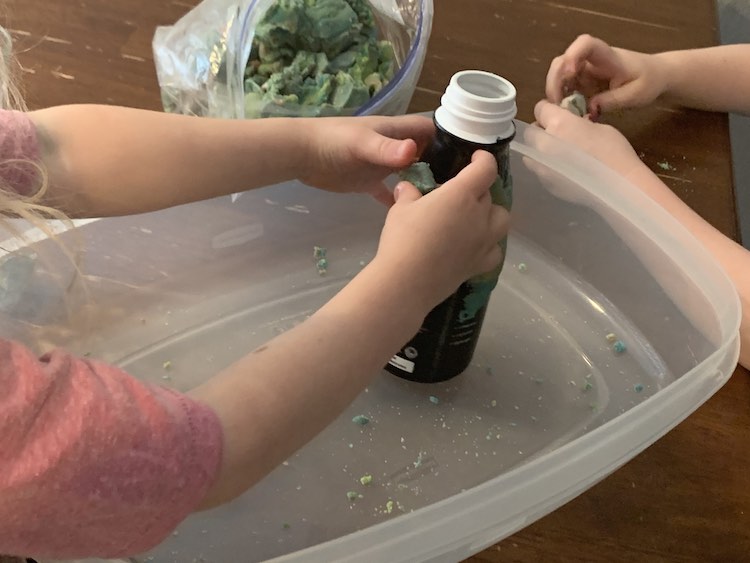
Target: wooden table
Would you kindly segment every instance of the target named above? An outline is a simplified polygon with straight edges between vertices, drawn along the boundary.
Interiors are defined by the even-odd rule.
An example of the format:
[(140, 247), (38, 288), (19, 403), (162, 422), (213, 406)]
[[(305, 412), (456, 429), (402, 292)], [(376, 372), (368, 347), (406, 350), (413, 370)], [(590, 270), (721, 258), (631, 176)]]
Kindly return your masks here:
[[(564, 507), (496, 546), (470, 559), (474, 563), (486, 562), (625, 561), (712, 561), (735, 562), (750, 561), (750, 376), (739, 368), (727, 385), (701, 409), (652, 447), (610, 477)], [(428, 58), (410, 109), (421, 111), (434, 109), (451, 74), (464, 68), (479, 68), (499, 73), (512, 81), (519, 90), (519, 119), (532, 122), (533, 104), (541, 97), (548, 63), (579, 33), (591, 32), (619, 46), (647, 51), (708, 46), (717, 42), (714, 0), (662, 0), (636, 3), (631, 0), (436, 0), (436, 14)], [(155, 25), (173, 23), (197, 1), (193, 0), (8, 0), (5, 19), (18, 43), (30, 107), (86, 102), (109, 103), (161, 109), (150, 46)], [(620, 116), (615, 120), (647, 162), (682, 198), (730, 238), (737, 235), (726, 116), (658, 106)], [(666, 160), (676, 169), (667, 175), (655, 164)]]

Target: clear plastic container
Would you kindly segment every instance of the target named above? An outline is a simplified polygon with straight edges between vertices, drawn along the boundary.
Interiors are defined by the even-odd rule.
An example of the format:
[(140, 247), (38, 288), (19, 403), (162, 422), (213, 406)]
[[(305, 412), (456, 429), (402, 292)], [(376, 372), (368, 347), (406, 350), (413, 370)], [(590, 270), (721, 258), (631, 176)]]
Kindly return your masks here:
[[(738, 358), (740, 305), (732, 283), (699, 244), (660, 208), (607, 168), (538, 130), (520, 123), (510, 159), (515, 179), (514, 225), (505, 270), (492, 297), (475, 358), (466, 373), (446, 383), (429, 386), (405, 381), (383, 372), (339, 419), (251, 491), (227, 506), (191, 517), (161, 547), (134, 560), (183, 563), (196, 561), (371, 562), (459, 561), (526, 526), (592, 486), (662, 436), (716, 392), (731, 374)], [(117, 363), (143, 379), (186, 390), (271, 337), (301, 322), (336, 292), (373, 256), (386, 210), (365, 197), (333, 195), (291, 184), (246, 193), (234, 203), (227, 197), (142, 216), (100, 220), (80, 227), (83, 269), (89, 274), (89, 315), (64, 308), (57, 287), (68, 287), (72, 270), (46, 241), (11, 256), (36, 268), (14, 268), (19, 296), (2, 301), (4, 332), (42, 349), (58, 344)], [(312, 255), (314, 245), (328, 247), (329, 273), (321, 278)], [(611, 334), (628, 346), (623, 353), (614, 352)], [(363, 428), (351, 422), (360, 413), (373, 421)], [(370, 485), (359, 483), (364, 474), (374, 477)], [(351, 503), (347, 491), (363, 495)]]

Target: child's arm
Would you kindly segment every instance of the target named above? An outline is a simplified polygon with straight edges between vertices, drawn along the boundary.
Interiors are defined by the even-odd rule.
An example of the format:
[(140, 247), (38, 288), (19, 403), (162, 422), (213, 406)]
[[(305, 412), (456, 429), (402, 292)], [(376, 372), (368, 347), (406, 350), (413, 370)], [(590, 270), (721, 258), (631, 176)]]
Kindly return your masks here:
[(666, 52), (654, 55), (662, 72), (664, 72), (666, 85), (663, 95), (667, 98), (687, 107), (711, 111), (732, 112), (750, 114), (750, 44), (720, 46), (701, 49)]
[(418, 156), (419, 147), (434, 133), (430, 120), (422, 117), (335, 119), (212, 120), (109, 106), (80, 105), (51, 108), (30, 113), (42, 145), (42, 161), (49, 173), (49, 191), (45, 202), (66, 212), (73, 217), (120, 215), (148, 211), (298, 178), (326, 189), (370, 193), (384, 201), (392, 201), (381, 181), (395, 169), (406, 167)]
[(705, 110), (750, 113), (750, 45), (735, 45), (667, 52), (651, 55), (609, 46), (602, 40), (583, 34), (569, 46), (565, 53), (552, 61), (546, 80), (546, 93), (549, 100), (558, 103), (568, 91), (579, 90), (590, 98), (589, 104), (593, 115), (617, 109), (648, 105), (661, 96), (688, 107)]
[(498, 206), (492, 206), (487, 188), (497, 176), (495, 160), (486, 153), (476, 153), (473, 163), (441, 188), (422, 198), (411, 184), (401, 184), (383, 230), (376, 258), (341, 292), (304, 323), (255, 351), (191, 394), (214, 408), (223, 422), (226, 444), (221, 478), (203, 502), (208, 507), (232, 498), (253, 484), (331, 422), (385, 365), (397, 349), (417, 332), (426, 314), (474, 272), (486, 272), (499, 262), (501, 254), (497, 242), (507, 230), (507, 214)]
[(306, 321), (266, 344), (192, 392), (192, 400), (173, 392), (150, 387), (101, 362), (81, 360), (59, 351), (39, 361), (21, 346), (0, 341), (0, 387), (3, 391), (0, 418), (0, 550), (59, 559), (132, 556), (156, 545), (192, 510), (214, 506), (241, 494), (336, 418), (350, 401), (376, 376), (398, 348), (416, 332), (427, 313), (472, 275), (493, 269), (502, 257), (497, 241), (507, 235), (508, 215), (501, 207), (492, 205), (489, 189), (498, 172), (493, 156), (480, 152), (458, 176), (423, 198), (412, 184), (400, 183), (385, 224), (376, 256), (341, 292)]
[(674, 217), (696, 237), (723, 267), (737, 289), (742, 306), (742, 318), (740, 330), (741, 347), (740, 362), (745, 368), (750, 368), (750, 252), (715, 229), (676, 195), (642, 162), (625, 138), (614, 127), (595, 123), (579, 117), (548, 102), (542, 101), (535, 107), (535, 116), (538, 124), (552, 134), (584, 150), (627, 178), (632, 184), (654, 200)]

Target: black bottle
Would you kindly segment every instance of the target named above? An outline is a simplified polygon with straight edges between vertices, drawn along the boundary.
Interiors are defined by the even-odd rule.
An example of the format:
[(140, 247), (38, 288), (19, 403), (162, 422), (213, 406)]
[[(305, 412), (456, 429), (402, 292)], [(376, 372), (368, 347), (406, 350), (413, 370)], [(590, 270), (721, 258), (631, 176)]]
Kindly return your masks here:
[[(437, 133), (421, 159), (428, 164), (437, 186), (456, 176), (470, 162), (474, 151), (485, 150), (494, 155), (498, 166), (498, 177), (491, 189), (493, 203), (510, 210), (512, 202), (512, 180), (509, 167), (510, 143), (515, 132), (513, 121), (516, 111), (515, 99), (516, 91), (512, 84), (497, 75), (479, 71), (463, 71), (453, 76), (434, 118)], [(470, 279), (463, 283), (455, 293), (431, 311), (425, 319), (419, 332), (394, 356), (386, 367), (388, 371), (402, 378), (423, 383), (433, 383), (448, 380), (462, 373), (471, 362), (479, 337), (490, 296), (502, 268), (502, 264), (495, 270)], [(499, 242), (505, 251), (506, 239)]]

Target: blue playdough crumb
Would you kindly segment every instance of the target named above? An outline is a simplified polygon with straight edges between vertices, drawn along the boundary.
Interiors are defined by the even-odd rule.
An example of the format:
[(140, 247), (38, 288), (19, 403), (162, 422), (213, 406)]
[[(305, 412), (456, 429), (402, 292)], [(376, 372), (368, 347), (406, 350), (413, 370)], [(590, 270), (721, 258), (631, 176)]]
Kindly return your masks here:
[(627, 347), (623, 341), (619, 340), (614, 343), (612, 347), (613, 351), (617, 354), (621, 354), (625, 352), (627, 349)]
[(639, 393), (643, 391), (644, 390), (644, 386), (643, 385), (639, 383), (640, 384), (636, 384), (634, 387), (635, 392)]
[(369, 424), (370, 420), (369, 418), (363, 415), (358, 415), (354, 417), (353, 416), (352, 421), (356, 424), (362, 426)]
[(437, 405), (440, 401), (438, 397), (434, 396), (430, 396), (429, 399), (430, 402)]

